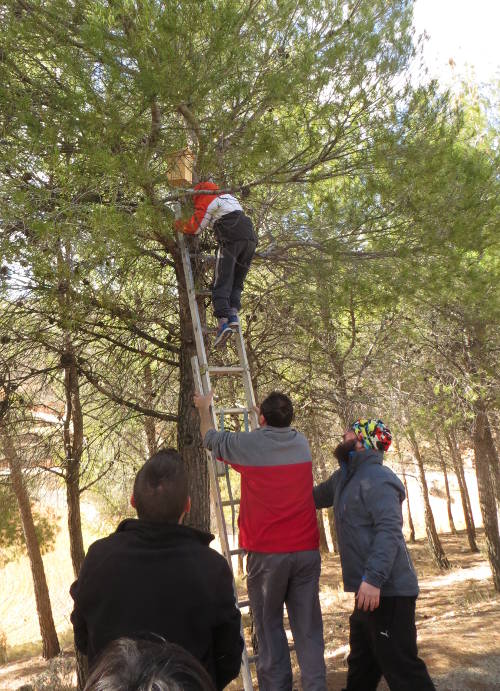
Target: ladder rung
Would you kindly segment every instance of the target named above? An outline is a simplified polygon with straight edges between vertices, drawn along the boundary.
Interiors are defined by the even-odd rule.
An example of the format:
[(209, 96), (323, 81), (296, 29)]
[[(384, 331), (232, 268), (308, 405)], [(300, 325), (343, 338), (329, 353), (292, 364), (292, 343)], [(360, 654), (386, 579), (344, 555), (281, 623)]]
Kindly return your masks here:
[(221, 503), (223, 507), (230, 506), (236, 506), (240, 504), (240, 500), (239, 499), (236, 499), (232, 500), (225, 500), (221, 502)]
[(196, 296), (199, 297), (211, 297), (212, 295), (212, 291), (210, 290), (197, 290), (196, 292)]
[(250, 602), (249, 599), (244, 600), (238, 601), (238, 608), (241, 609), (245, 608), (250, 606)]
[(245, 371), (243, 367), (239, 366), (230, 366), (224, 367), (210, 366), (207, 368), (209, 373), (215, 375), (236, 374), (240, 374)]
[(233, 549), (229, 550), (231, 556), (240, 555), (245, 554), (245, 550), (241, 548), (237, 548), (239, 549)]
[(219, 415), (222, 414), (229, 414), (233, 415), (240, 414), (244, 414), (249, 412), (248, 409), (239, 407), (234, 407), (236, 408), (219, 408), (215, 409), (215, 413)]

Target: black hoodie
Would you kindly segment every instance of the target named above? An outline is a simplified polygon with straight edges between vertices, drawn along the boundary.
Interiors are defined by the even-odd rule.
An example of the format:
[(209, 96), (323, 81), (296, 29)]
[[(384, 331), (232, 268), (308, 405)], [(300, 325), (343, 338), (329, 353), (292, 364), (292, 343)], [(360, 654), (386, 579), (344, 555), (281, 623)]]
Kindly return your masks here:
[(169, 524), (158, 524), (136, 519), (122, 521), (115, 533), (91, 544), (77, 580), (72, 585), (70, 591), (75, 603), (71, 617), (77, 648), (88, 656), (91, 667), (108, 643), (123, 636), (134, 638), (155, 634), (184, 647), (202, 663), (214, 679), (217, 689), (221, 689), (239, 674), (243, 644), (240, 634), (240, 614), (235, 603), (231, 571), (225, 559), (208, 545), (214, 536), (186, 526)]

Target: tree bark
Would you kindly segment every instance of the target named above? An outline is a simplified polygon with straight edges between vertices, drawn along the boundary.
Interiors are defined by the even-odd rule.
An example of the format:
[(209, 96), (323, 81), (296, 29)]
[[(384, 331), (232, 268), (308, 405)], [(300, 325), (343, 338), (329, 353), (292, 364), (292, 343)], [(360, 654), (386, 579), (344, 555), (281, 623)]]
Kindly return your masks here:
[(447, 473), (446, 463), (443, 455), (441, 446), (437, 435), (435, 439), (437, 448), (444, 479), (447, 501), (447, 508), (450, 530), (453, 535), (456, 535), (457, 533), (453, 518), (452, 509), (452, 504)]
[(85, 556), (81, 523), (80, 500), (80, 471), (83, 448), (84, 433), (83, 414), (80, 399), (79, 381), (74, 350), (68, 338), (64, 352), (65, 372), (64, 381), (66, 401), (65, 413), (63, 420), (63, 431), (65, 455), (65, 476), (68, 516), (68, 527), (70, 543), (70, 550), (74, 574), (77, 578)]
[(454, 431), (451, 430), (446, 433), (447, 442), (450, 450), (459, 487), (466, 529), (469, 545), (471, 552), (475, 553), (479, 552), (476, 540), (476, 534), (474, 521), (470, 505), (470, 499), (466, 483), (462, 460), (455, 437)]
[(61, 652), (53, 619), (49, 593), (39, 544), (37, 539), (29, 497), (22, 474), (21, 463), (13, 442), (3, 423), (0, 423), (0, 430), (2, 445), (10, 470), (10, 480), (17, 500), (32, 573), (37, 611), (42, 641), (42, 655), (46, 660), (56, 656)]
[[(192, 504), (191, 511), (187, 520), (187, 524), (202, 530), (210, 530), (210, 522), (209, 479), (205, 452), (202, 445), (200, 430), (199, 416), (193, 404), (194, 384), (191, 362), (191, 357), (197, 354), (186, 287), (181, 255), (177, 248), (173, 255), (177, 280), (179, 301), (180, 337), (180, 364), (177, 435), (178, 449), (186, 465), (189, 476), (190, 492)], [(200, 319), (205, 321), (203, 312), (200, 308)]]
[(403, 477), (403, 482), (406, 494), (407, 512), (408, 523), (410, 532), (409, 537), (409, 542), (414, 544), (416, 540), (415, 535), (415, 530), (411, 512), (409, 494), (407, 482), (406, 474), (404, 466), (402, 471)]
[(491, 430), (491, 427), (488, 414), (486, 414), (485, 425), (485, 434), (484, 441), (487, 448), (491, 471), (494, 483), (494, 487), (497, 504), (500, 506), (500, 462), (498, 453)]
[(428, 489), (423, 461), (415, 434), (413, 429), (409, 428), (408, 437), (415, 457), (424, 503), (424, 511), (427, 537), (433, 558), (437, 566), (442, 569), (450, 569), (450, 564), (446, 556), (438, 535), (430, 503)]
[(326, 534), (323, 518), (322, 512), (321, 510), (317, 512), (317, 518), (319, 534), (320, 541), (319, 546), (320, 552), (325, 553), (329, 553), (329, 549)]
[(475, 418), (473, 428), (473, 437), (475, 466), (478, 485), (479, 499), (485, 535), (488, 557), (490, 564), (494, 586), (496, 591), (500, 592), (500, 538), (496, 503), (489, 455), (490, 451), (487, 436), (488, 421), (484, 401), (479, 397), (474, 403)]
[(415, 530), (411, 512), (409, 494), (406, 475), (405, 462), (399, 446), (399, 443), (397, 439), (395, 439), (395, 449), (402, 469), (403, 481), (406, 495), (407, 513), (408, 522), (410, 533), (409, 538), (409, 542), (413, 544), (416, 540), (415, 535)]
[(336, 528), (334, 515), (333, 508), (329, 508), (327, 511), (328, 516), (328, 520), (330, 531), (333, 547), (333, 552), (339, 553), (337, 533)]
[[(157, 447), (156, 426), (155, 419), (149, 416), (143, 416), (143, 422), (148, 453), (148, 458), (154, 455), (158, 449)], [(153, 406), (153, 392), (152, 373), (150, 363), (145, 364), (143, 369), (144, 375), (144, 391), (145, 407), (151, 409)]]

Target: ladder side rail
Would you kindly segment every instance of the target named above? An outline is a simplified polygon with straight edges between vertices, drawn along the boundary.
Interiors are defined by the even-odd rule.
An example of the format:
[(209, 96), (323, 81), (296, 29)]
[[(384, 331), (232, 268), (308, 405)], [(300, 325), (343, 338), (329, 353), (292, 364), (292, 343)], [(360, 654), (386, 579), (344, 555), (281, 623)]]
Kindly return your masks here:
[[(209, 471), (211, 492), (215, 510), (222, 550), (233, 575), (233, 587), (235, 599), (238, 607), (238, 597), (232, 564), (231, 550), (229, 544), (218, 479), (216, 461), (212, 453), (207, 449), (206, 451)], [(242, 654), (241, 670), (240, 671), (243, 682), (244, 691), (253, 691), (253, 683), (250, 668), (249, 658), (244, 636), (243, 622), (241, 619), (240, 628), (240, 634), (244, 643)], [(197, 356), (193, 356), (191, 360), (194, 382), (195, 391), (200, 394), (203, 390), (203, 385)], [(211, 406), (212, 415), (215, 422), (216, 422), (214, 407)]]
[(203, 334), (196, 297), (195, 287), (188, 247), (183, 233), (177, 233), (177, 241), (180, 249), (186, 283), (193, 328), (198, 359), (201, 371), (205, 372), (208, 366), (206, 351), (204, 343)]
[[(214, 505), (222, 551), (232, 570), (231, 551), (229, 543), (226, 524), (223, 511), (221, 494), (217, 476), (217, 462), (210, 450), (206, 449), (210, 481), (211, 492)], [(194, 385), (196, 393), (203, 393), (203, 385), (197, 356), (192, 356), (191, 362), (193, 373)], [(211, 406), (211, 410), (215, 428), (217, 427), (213, 406)]]
[(243, 369), (242, 377), (248, 411), (250, 426), (253, 431), (259, 427), (258, 416), (255, 410), (256, 402), (251, 378), (251, 374), (244, 341), (240, 325), (236, 332), (236, 343), (240, 364)]

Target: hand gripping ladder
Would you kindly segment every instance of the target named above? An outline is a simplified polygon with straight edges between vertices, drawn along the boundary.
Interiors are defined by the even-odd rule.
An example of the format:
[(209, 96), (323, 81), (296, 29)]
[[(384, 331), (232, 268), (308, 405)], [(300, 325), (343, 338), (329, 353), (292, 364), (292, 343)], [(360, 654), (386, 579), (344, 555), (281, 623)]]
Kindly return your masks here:
[[(248, 361), (244, 342), (240, 327), (236, 333), (236, 345), (239, 358), (239, 366), (213, 367), (208, 364), (199, 312), (189, 249), (185, 237), (182, 233), (178, 233), (177, 241), (181, 252), (197, 354), (191, 360), (195, 390), (199, 392), (208, 393), (211, 389), (210, 376), (241, 376), (246, 402), (245, 408), (211, 409), (214, 425), (217, 429), (217, 415), (220, 416), (221, 427), (224, 428), (224, 415), (243, 415), (245, 429), (256, 429), (258, 425), (258, 418), (255, 408), (255, 400)], [(234, 522), (235, 507), (240, 502), (234, 499), (227, 466), (217, 461), (209, 450), (206, 450), (210, 481), (210, 487), (218, 528), (222, 551), (232, 571), (232, 556), (243, 553), (241, 549), (231, 549), (229, 542), (224, 510), (225, 505), (231, 507)], [(249, 658), (245, 643), (243, 651), (241, 671), (244, 691), (253, 691), (253, 684), (249, 665), (255, 658)], [(225, 476), (229, 497), (229, 501), (222, 501), (219, 480), (219, 476)], [(238, 601), (236, 587), (233, 580), (236, 600), (240, 609), (249, 606), (248, 600)], [(179, 216), (179, 205), (176, 210), (176, 216)], [(241, 634), (244, 639), (242, 626)]]

